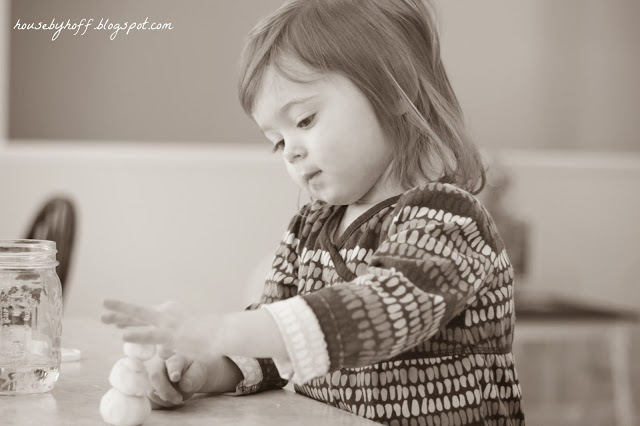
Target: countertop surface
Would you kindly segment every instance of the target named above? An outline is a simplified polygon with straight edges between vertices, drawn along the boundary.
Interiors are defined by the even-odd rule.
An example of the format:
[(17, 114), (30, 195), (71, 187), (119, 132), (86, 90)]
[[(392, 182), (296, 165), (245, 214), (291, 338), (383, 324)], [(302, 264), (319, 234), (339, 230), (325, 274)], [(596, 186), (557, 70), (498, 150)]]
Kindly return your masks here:
[[(62, 363), (59, 378), (53, 390), (46, 394), (10, 396), (0, 396), (0, 424), (9, 426), (48, 425), (80, 426), (105, 425), (99, 413), (100, 399), (111, 386), (108, 382), (109, 371), (117, 360), (124, 356), (119, 330), (102, 324), (95, 319), (74, 318), (63, 321), (62, 347), (79, 349), (83, 352), (81, 360)], [(155, 410), (143, 425), (279, 425), (372, 425), (377, 424), (342, 410), (327, 405), (287, 390), (275, 390), (247, 396), (213, 396), (197, 395), (176, 410)]]

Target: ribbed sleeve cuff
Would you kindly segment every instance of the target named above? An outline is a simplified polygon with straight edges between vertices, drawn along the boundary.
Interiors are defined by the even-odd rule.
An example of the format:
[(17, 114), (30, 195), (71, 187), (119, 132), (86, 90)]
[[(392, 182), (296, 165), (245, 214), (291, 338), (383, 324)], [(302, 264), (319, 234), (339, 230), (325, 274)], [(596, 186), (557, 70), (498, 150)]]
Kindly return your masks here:
[(286, 300), (260, 306), (269, 312), (274, 319), (283, 338), (288, 355), (287, 359), (272, 359), (282, 378), (290, 379), (294, 383), (300, 385), (314, 378), (328, 373), (330, 364), (327, 346), (321, 327), (313, 311), (300, 295)]
[(247, 357), (237, 356), (228, 356), (238, 367), (242, 373), (244, 378), (237, 386), (235, 392), (224, 393), (227, 395), (243, 395), (257, 392), (258, 389), (263, 380), (263, 375), (261, 367), (256, 359)]

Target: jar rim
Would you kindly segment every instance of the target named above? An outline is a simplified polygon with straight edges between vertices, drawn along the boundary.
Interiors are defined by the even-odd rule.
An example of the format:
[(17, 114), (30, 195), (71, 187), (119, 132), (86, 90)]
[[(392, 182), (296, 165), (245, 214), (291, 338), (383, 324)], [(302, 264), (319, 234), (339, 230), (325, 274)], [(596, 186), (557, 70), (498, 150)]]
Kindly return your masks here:
[(42, 246), (51, 247), (55, 249), (56, 244), (55, 241), (50, 240), (34, 239), (0, 239), (0, 246), (22, 246), (29, 247)]
[(48, 240), (26, 239), (0, 239), (0, 268), (4, 269), (17, 268), (34, 268), (53, 267), (57, 266), (56, 255), (57, 251), (55, 242)]

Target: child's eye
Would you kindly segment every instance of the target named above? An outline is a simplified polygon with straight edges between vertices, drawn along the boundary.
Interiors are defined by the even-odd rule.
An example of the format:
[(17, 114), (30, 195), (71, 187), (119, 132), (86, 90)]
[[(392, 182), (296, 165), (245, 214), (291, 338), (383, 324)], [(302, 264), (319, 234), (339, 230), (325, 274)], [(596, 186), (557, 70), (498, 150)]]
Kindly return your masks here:
[(300, 121), (297, 125), (298, 127), (305, 128), (309, 126), (312, 122), (315, 117), (315, 114), (313, 114), (308, 117)]
[(285, 144), (283, 140), (278, 142), (274, 145), (272, 152), (275, 153), (282, 150), (283, 149)]

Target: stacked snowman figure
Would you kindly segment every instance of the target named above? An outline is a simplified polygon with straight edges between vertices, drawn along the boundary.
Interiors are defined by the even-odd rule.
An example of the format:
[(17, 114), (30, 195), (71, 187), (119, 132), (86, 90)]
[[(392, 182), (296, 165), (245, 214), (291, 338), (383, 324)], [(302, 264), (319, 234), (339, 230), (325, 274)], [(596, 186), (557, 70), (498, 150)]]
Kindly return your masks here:
[(146, 395), (149, 385), (148, 375), (143, 361), (150, 359), (155, 355), (155, 345), (145, 345), (130, 343), (124, 343), (124, 352), (126, 356), (117, 361), (112, 368), (109, 378), (109, 382), (112, 387), (101, 399), (100, 408), (100, 414), (105, 422), (117, 426), (130, 426), (141, 425), (151, 415), (151, 404)]

